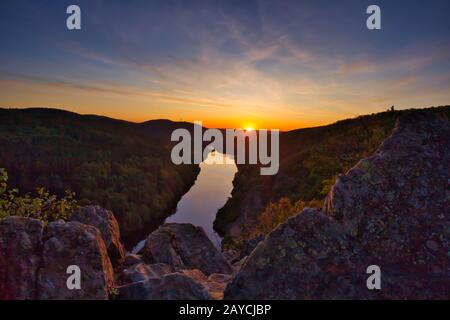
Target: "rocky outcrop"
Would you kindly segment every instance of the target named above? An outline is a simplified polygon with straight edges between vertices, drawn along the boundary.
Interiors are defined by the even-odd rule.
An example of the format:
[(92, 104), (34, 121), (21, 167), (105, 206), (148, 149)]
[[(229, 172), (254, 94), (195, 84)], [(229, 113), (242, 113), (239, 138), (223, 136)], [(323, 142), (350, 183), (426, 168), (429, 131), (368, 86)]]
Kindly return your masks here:
[(204, 283), (204, 285), (213, 299), (215, 300), (219, 300), (223, 299), (224, 292), (228, 283), (232, 280), (232, 276), (227, 274), (211, 274)]
[[(66, 223), (62, 221), (52, 222), (45, 228), (42, 222), (31, 218), (15, 217), (8, 217), (0, 221), (0, 299), (107, 299), (114, 286), (113, 271), (101, 233), (94, 227), (75, 222)], [(81, 273), (81, 289), (68, 290), (67, 279), (71, 276), (67, 272), (69, 266), (78, 266)]]
[[(212, 273), (209, 277), (199, 270), (195, 269), (186, 269), (175, 272), (168, 264), (156, 264), (146, 265), (142, 263), (138, 264), (123, 270), (120, 275), (119, 280), (122, 285), (118, 288), (119, 294), (117, 299), (175, 299), (176, 296), (182, 299), (212, 299), (217, 300), (222, 299), (225, 288), (232, 278), (232, 275)], [(165, 292), (169, 289), (163, 287), (167, 284), (177, 289), (173, 292)]]
[(120, 273), (119, 280), (120, 283), (125, 284), (147, 280), (150, 278), (158, 278), (162, 276), (173, 272), (173, 268), (169, 265), (160, 263), (147, 265), (143, 263), (137, 263), (137, 264), (130, 266), (126, 268)]
[(130, 254), (126, 255), (122, 264), (120, 265), (123, 267), (131, 266), (135, 265), (139, 263), (143, 263), (144, 262), (141, 255), (135, 254)]
[[(225, 298), (232, 299), (446, 299), (450, 296), (450, 196), (449, 192), (450, 174), (450, 121), (425, 113), (414, 113), (412, 117), (401, 119), (390, 137), (384, 142), (373, 156), (361, 161), (345, 175), (340, 176), (327, 198), (324, 212), (307, 209), (278, 227), (261, 242), (246, 260), (241, 270), (225, 291)], [(366, 273), (368, 265), (378, 265), (381, 270), (381, 290), (368, 290), (365, 280), (370, 276)]]
[(180, 270), (184, 275), (188, 276), (203, 286), (208, 292), (212, 299), (217, 300), (221, 300), (223, 297), (223, 293), (225, 289), (227, 284), (232, 280), (232, 276), (228, 274), (221, 274), (215, 273), (210, 275), (209, 277), (207, 276), (199, 270), (193, 269), (189, 270)]
[(212, 298), (204, 287), (196, 281), (190, 277), (181, 273), (172, 273), (156, 278), (149, 278), (148, 280), (137, 282), (122, 286), (118, 288), (118, 299), (131, 300), (208, 300)]
[(182, 224), (172, 223), (161, 226), (148, 237), (142, 250), (143, 257), (150, 263), (163, 263), (171, 265), (175, 270), (188, 269), (197, 269), (208, 275), (215, 273), (231, 273), (232, 269), (230, 265), (218, 250), (214, 246), (201, 227), (196, 227), (190, 224)]
[(130, 255), (126, 257), (119, 276), (120, 285), (118, 299), (221, 299), (225, 288), (231, 279), (232, 268), (223, 256), (214, 246), (206, 235), (202, 228), (187, 224), (165, 224), (149, 235), (141, 252), (143, 256), (137, 255)]
[(71, 221), (77, 221), (87, 225), (93, 226), (100, 230), (108, 251), (108, 254), (113, 265), (117, 265), (122, 262), (125, 256), (125, 250), (120, 239), (120, 231), (118, 223), (112, 212), (99, 206), (85, 206), (75, 211), (71, 217)]
[[(109, 251), (119, 253), (116, 258), (122, 255), (120, 247), (118, 228), (111, 213), (98, 207), (87, 207), (76, 212), (70, 222), (58, 221), (49, 223), (45, 228), (43, 222), (31, 218), (11, 217), (0, 220), (0, 299), (107, 299), (115, 290), (113, 269), (104, 240), (111, 246)], [(231, 268), (220, 252), (212, 244), (202, 229), (189, 225), (172, 224), (163, 226), (148, 237), (142, 255), (131, 254), (117, 261), (119, 299), (222, 299), (224, 288), (231, 278), (227, 273), (231, 272)], [(81, 289), (69, 289), (67, 285), (69, 277), (73, 274), (67, 271), (70, 266), (78, 268), (81, 276)], [(83, 221), (91, 225), (84, 224), (75, 220)]]
[[(111, 263), (108, 257), (107, 250), (99, 230), (91, 226), (85, 225), (78, 222), (69, 222), (57, 221), (49, 224), (45, 242), (43, 247), (42, 258), (42, 266), (38, 274), (38, 299), (107, 299), (114, 286), (114, 277)], [(73, 265), (78, 266), (81, 272), (81, 290), (69, 290), (66, 283), (68, 277), (67, 268)]]
[(36, 280), (36, 274), (41, 262), (40, 248), (42, 243), (42, 239), (44, 224), (40, 221), (33, 219), (18, 217), (8, 217), (0, 221), (0, 300), (23, 299), (34, 299), (37, 293)]
[(361, 254), (356, 245), (342, 230), (341, 226), (337, 222), (320, 212), (313, 209), (307, 209), (298, 215), (290, 219), (272, 232), (267, 237), (246, 260), (241, 270), (233, 281), (227, 288), (224, 298), (239, 299), (301, 299), (320, 298), (325, 299), (332, 298), (352, 287), (352, 292), (348, 292), (348, 298), (364, 298), (359, 291), (353, 289), (360, 279), (355, 279), (355, 275), (362, 274), (358, 271), (358, 266), (352, 262), (356, 255)]

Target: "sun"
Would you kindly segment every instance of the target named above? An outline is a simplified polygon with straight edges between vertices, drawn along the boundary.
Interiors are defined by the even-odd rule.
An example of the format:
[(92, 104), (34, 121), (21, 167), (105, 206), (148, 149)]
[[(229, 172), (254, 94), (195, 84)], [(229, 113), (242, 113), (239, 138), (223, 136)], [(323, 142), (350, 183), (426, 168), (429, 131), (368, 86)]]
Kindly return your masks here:
[(250, 127), (246, 127), (245, 131), (248, 132), (250, 132), (254, 130), (254, 128), (249, 126)]

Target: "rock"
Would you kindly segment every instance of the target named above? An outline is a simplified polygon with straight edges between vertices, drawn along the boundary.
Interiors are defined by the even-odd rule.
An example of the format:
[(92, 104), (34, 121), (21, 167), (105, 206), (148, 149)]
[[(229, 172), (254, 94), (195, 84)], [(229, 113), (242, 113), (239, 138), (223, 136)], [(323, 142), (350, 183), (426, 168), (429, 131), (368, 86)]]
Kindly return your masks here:
[(252, 253), (246, 260), (240, 271), (235, 278), (227, 287), (225, 293), (225, 299), (326, 299), (344, 297), (344, 291), (347, 298), (359, 298), (364, 291), (352, 289), (349, 293), (347, 283), (356, 286), (358, 280), (355, 276), (362, 272), (351, 262), (359, 251), (347, 235), (343, 233), (340, 225), (334, 220), (320, 212), (313, 209), (306, 209), (301, 213), (289, 219), (269, 234), (266, 238)]
[(165, 275), (160, 278), (149, 278), (149, 280), (132, 283), (118, 288), (118, 299), (129, 300), (209, 300), (211, 298), (206, 289), (200, 284), (191, 278), (181, 273), (174, 273), (172, 274)]
[[(59, 221), (50, 223), (46, 232), (42, 255), (42, 266), (38, 273), (37, 283), (39, 299), (107, 299), (114, 286), (113, 271), (101, 233), (97, 228), (79, 223), (74, 221), (66, 223)], [(67, 268), (71, 265), (75, 265), (79, 267), (81, 271), (81, 290), (70, 290), (67, 288), (66, 281), (68, 277)]]
[[(450, 172), (450, 121), (426, 113), (418, 117), (406, 117), (400, 120), (393, 133), (380, 147), (372, 157), (361, 161), (345, 175), (339, 178), (328, 196), (325, 207), (326, 213), (335, 219), (353, 236), (357, 237), (365, 251), (370, 252), (373, 264), (379, 265), (385, 274), (391, 269), (393, 274), (399, 271), (403, 275), (397, 279), (403, 283), (397, 289), (392, 288), (390, 296), (395, 297), (397, 291), (407, 287), (414, 278), (423, 285), (422, 294), (429, 297), (442, 297), (441, 285), (446, 284), (450, 289), (450, 278), (448, 273), (450, 264), (447, 252), (450, 245), (450, 198), (447, 193)], [(411, 292), (408, 296), (417, 298), (419, 293)]]
[[(225, 299), (448, 299), (450, 292), (449, 260), (448, 249), (450, 245), (450, 198), (448, 194), (448, 185), (450, 162), (450, 121), (425, 113), (414, 118), (408, 117), (399, 121), (391, 136), (386, 139), (374, 155), (361, 161), (345, 175), (340, 176), (326, 199), (324, 213), (309, 208), (289, 219), (274, 230), (256, 248), (245, 261), (241, 270), (226, 288)], [(368, 265), (378, 265), (381, 270), (382, 281), (381, 290), (368, 290), (366, 286)]]
[(439, 247), (438, 243), (432, 240), (427, 240), (425, 244), (426, 244), (426, 247), (433, 251), (438, 251)]
[(204, 284), (207, 280), (208, 282), (208, 278), (202, 271), (195, 269), (184, 269), (186, 270), (182, 270), (179, 272), (187, 276), (188, 276), (198, 282)]
[(114, 266), (121, 263), (125, 257), (125, 250), (121, 242), (119, 225), (112, 212), (99, 206), (90, 206), (86, 206), (79, 209), (74, 212), (71, 217), (71, 221), (77, 221), (87, 225), (93, 226), (100, 230), (101, 233), (107, 248), (110, 259)]
[(143, 263), (143, 260), (141, 255), (135, 254), (128, 254), (125, 258), (121, 265), (121, 266), (125, 267), (127, 266), (131, 266), (135, 265), (139, 263)]
[(35, 299), (36, 295), (36, 274), (41, 262), (40, 249), (42, 245), (42, 238), (44, 226), (42, 222), (34, 219), (19, 217), (9, 217), (0, 220), (0, 300), (10, 300)]
[(258, 235), (250, 239), (246, 240), (244, 245), (240, 251), (240, 255), (239, 258), (241, 259), (249, 255), (256, 247), (259, 243), (265, 239), (265, 236), (263, 235)]
[[(61, 221), (50, 223), (45, 230), (43, 222), (34, 219), (21, 217), (8, 217), (0, 221), (0, 299), (107, 299), (109, 294), (113, 287), (113, 276), (112, 269), (101, 234), (96, 228), (76, 222), (65, 223)], [(66, 272), (69, 265), (78, 265), (81, 269), (81, 290), (67, 290), (66, 281), (69, 276)]]
[(226, 260), (231, 264), (233, 264), (240, 260), (240, 253), (236, 250), (234, 250), (230, 249), (232, 250), (227, 250), (222, 252), (223, 255)]
[(227, 274), (219, 274), (215, 273), (210, 275), (207, 280), (204, 284), (205, 287), (208, 291), (212, 298), (212, 299), (217, 300), (221, 300), (223, 299), (224, 291), (228, 283), (232, 280), (232, 276)]
[(242, 251), (234, 250), (227, 250), (222, 252), (223, 255), (225, 259), (229, 262), (234, 273), (238, 272), (241, 268), (242, 262), (247, 257), (241, 258)]
[(210, 275), (207, 280), (213, 282), (228, 283), (232, 278), (232, 276), (227, 274), (220, 274), (216, 273)]
[(198, 269), (208, 276), (212, 273), (232, 273), (232, 268), (219, 251), (215, 247), (206, 235), (204, 231), (201, 227), (196, 227), (190, 224), (182, 224), (173, 223), (163, 225), (151, 234), (149, 236), (146, 241), (142, 251), (144, 258), (150, 263), (165, 263), (173, 266), (176, 270), (187, 269)]
[[(226, 274), (211, 274), (208, 278), (202, 271), (195, 269), (185, 269), (178, 272), (173, 272), (172, 268), (166, 264), (156, 264), (146, 265), (141, 263), (123, 270), (119, 278), (120, 283), (124, 285), (119, 288), (119, 299), (157, 299), (152, 295), (155, 293), (149, 293), (150, 290), (157, 290), (158, 299), (166, 299), (159, 296), (163, 293), (160, 292), (162, 284), (156, 280), (164, 282), (168, 280), (162, 280), (168, 275), (181, 275), (190, 279), (202, 287), (208, 293), (208, 299), (222, 299), (225, 288), (232, 277)], [(184, 278), (177, 278), (181, 283), (183, 292), (174, 294), (182, 294), (188, 297), (193, 295), (192, 290), (198, 294), (198, 289), (192, 289), (192, 285)], [(147, 281), (151, 279), (156, 281)]]
[(208, 278), (204, 273), (199, 270), (195, 269), (191, 269), (189, 270), (181, 270), (181, 274), (182, 273), (187, 276), (199, 283), (207, 290), (212, 299), (217, 300), (221, 300), (223, 297), (223, 293), (225, 289), (227, 284), (229, 283), (233, 276), (226, 274), (219, 274), (217, 273), (211, 274)]
[(226, 258), (228, 262), (232, 265), (236, 264), (244, 258), (248, 256), (256, 247), (259, 243), (265, 239), (265, 236), (261, 234), (248, 239), (243, 239), (238, 243), (234, 245), (234, 249), (230, 249), (223, 252), (224, 257)]
[(139, 263), (123, 270), (119, 277), (119, 281), (121, 284), (125, 284), (147, 280), (150, 278), (159, 278), (165, 275), (173, 272), (172, 267), (166, 264), (162, 264), (162, 263), (147, 265), (143, 263)]

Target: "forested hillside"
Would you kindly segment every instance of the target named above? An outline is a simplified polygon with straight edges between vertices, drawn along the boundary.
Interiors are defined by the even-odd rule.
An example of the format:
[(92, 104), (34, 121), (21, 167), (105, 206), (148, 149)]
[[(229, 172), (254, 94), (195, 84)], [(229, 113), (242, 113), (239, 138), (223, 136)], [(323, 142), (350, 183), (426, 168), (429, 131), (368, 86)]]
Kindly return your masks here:
[(157, 120), (138, 124), (97, 116), (84, 116), (66, 111), (50, 109), (0, 109), (0, 167), (6, 168), (9, 174), (9, 186), (19, 188), (21, 192), (32, 192), (38, 187), (42, 186), (59, 195), (63, 195), (66, 189), (73, 189), (80, 204), (98, 204), (112, 210), (118, 218), (125, 242), (130, 245), (159, 225), (174, 209), (179, 199), (192, 185), (199, 171), (198, 166), (192, 165), (174, 166), (170, 160), (170, 134), (175, 127), (190, 127), (188, 123), (176, 123), (164, 120)]
[(245, 165), (238, 165), (238, 171), (233, 182), (234, 187), (231, 198), (219, 211), (214, 226), (218, 233), (226, 237), (225, 244), (232, 244), (237, 241), (253, 237), (260, 233), (267, 233), (268, 227), (275, 227), (274, 223), (300, 211), (294, 209), (306, 206), (320, 208), (324, 198), (334, 183), (337, 175), (345, 172), (355, 165), (359, 160), (374, 153), (381, 143), (391, 132), (398, 118), (408, 113), (413, 115), (425, 112), (435, 112), (449, 119), (450, 115), (450, 105), (427, 109), (415, 109), (400, 111), (390, 110), (385, 112), (339, 121), (331, 125), (297, 130), (287, 132), (280, 134), (280, 170), (275, 176), (260, 176), (258, 167)]

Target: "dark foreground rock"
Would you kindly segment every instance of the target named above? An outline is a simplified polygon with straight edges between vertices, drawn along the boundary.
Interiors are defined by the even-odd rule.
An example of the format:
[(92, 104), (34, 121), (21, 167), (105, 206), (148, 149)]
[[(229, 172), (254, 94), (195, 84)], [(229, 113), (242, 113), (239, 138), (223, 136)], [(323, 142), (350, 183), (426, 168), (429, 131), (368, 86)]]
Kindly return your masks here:
[[(107, 299), (114, 286), (113, 271), (105, 245), (99, 230), (94, 227), (75, 222), (52, 222), (45, 228), (42, 222), (34, 219), (19, 217), (10, 217), (0, 220), (0, 299), (16, 300), (21, 299)], [(67, 285), (68, 274), (67, 268), (74, 265), (79, 266), (81, 273), (81, 290), (68, 290)]]
[(169, 265), (160, 263), (147, 265), (143, 263), (138, 263), (128, 267), (121, 271), (119, 278), (119, 283), (126, 284), (147, 280), (151, 278), (158, 278), (162, 276), (173, 272), (173, 268)]
[(108, 251), (108, 254), (113, 265), (117, 265), (122, 262), (125, 257), (125, 250), (121, 241), (119, 225), (112, 212), (99, 206), (85, 206), (75, 211), (71, 216), (71, 220), (80, 222), (84, 224), (93, 226), (100, 230)]
[(186, 269), (197, 269), (208, 275), (215, 273), (232, 273), (232, 268), (228, 262), (214, 246), (201, 227), (196, 227), (190, 224), (182, 224), (172, 223), (161, 226), (148, 237), (142, 250), (143, 257), (150, 263), (163, 263), (171, 265), (177, 270)]
[(173, 273), (157, 278), (151, 278), (144, 281), (137, 282), (122, 286), (118, 288), (118, 299), (131, 300), (208, 300), (212, 298), (204, 287), (192, 278), (181, 273)]
[[(47, 239), (44, 244), (42, 255), (42, 267), (38, 273), (38, 299), (107, 299), (114, 286), (114, 277), (111, 263), (108, 257), (106, 248), (99, 230), (91, 226), (85, 225), (78, 222), (66, 222), (59, 221), (50, 223), (46, 235)], [(69, 290), (66, 283), (68, 275), (67, 272), (67, 266), (75, 265), (79, 267), (81, 271), (81, 290)]]
[[(401, 119), (390, 136), (372, 157), (361, 161), (345, 175), (340, 176), (327, 198), (323, 213), (309, 208), (281, 225), (266, 237), (246, 260), (241, 270), (225, 292), (225, 298), (230, 299), (437, 299), (448, 299), (450, 295), (450, 198), (449, 190), (450, 176), (450, 122), (425, 113), (417, 117)], [(366, 280), (369, 276), (366, 272), (368, 265), (378, 265), (381, 270), (381, 290), (368, 290)]]
[(143, 260), (141, 255), (133, 254), (128, 254), (124, 259), (124, 260), (121, 265), (123, 267), (131, 266), (135, 265), (139, 263), (143, 263)]
[(130, 255), (121, 266), (122, 269), (119, 276), (119, 281), (121, 285), (118, 289), (117, 299), (147, 300), (152, 299), (221, 299), (225, 288), (231, 279), (232, 268), (228, 262), (214, 246), (206, 235), (202, 228), (187, 224), (177, 224), (165, 224), (149, 235), (141, 252), (142, 256), (138, 255)]
[(34, 299), (36, 296), (36, 274), (39, 267), (41, 259), (40, 250), (44, 226), (42, 222), (34, 219), (18, 217), (8, 217), (0, 221), (0, 300), (21, 299)]

